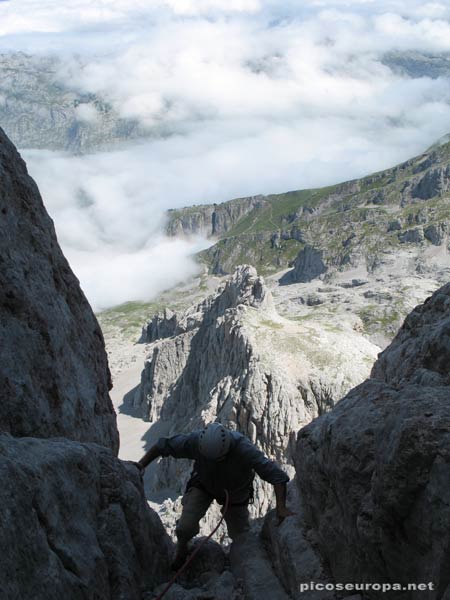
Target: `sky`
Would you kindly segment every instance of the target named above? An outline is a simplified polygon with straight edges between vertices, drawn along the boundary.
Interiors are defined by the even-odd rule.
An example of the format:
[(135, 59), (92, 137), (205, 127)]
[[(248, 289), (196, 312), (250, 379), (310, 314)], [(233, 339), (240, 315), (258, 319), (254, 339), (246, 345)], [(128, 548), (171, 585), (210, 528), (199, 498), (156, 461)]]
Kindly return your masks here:
[[(450, 52), (450, 3), (409, 0), (153, 0), (10, 0), (0, 2), (0, 52), (23, 51), (35, 55), (56, 54), (62, 62), (58, 78), (78, 91), (94, 93), (109, 102), (121, 117), (137, 119), (145, 128), (165, 133), (119, 149), (80, 157), (56, 152), (21, 149), (55, 222), (59, 240), (89, 299), (97, 309), (134, 299), (145, 300), (197, 272), (192, 253), (208, 244), (207, 240), (169, 240), (164, 235), (165, 209), (193, 204), (218, 202), (237, 197), (327, 185), (386, 168), (420, 153), (450, 130), (450, 79), (410, 78), (394, 72), (382, 61), (387, 53), (416, 51), (433, 55)], [(79, 117), (95, 122), (96, 114), (92, 109)]]

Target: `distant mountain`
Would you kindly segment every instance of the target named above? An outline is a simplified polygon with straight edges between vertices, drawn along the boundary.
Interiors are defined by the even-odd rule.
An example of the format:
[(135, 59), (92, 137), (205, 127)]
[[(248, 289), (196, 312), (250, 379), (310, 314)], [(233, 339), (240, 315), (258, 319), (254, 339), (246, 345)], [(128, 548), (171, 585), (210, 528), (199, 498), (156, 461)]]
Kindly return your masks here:
[(62, 63), (57, 57), (47, 56), (32, 56), (22, 53), (0, 54), (0, 124), (19, 148), (38, 148), (56, 150), (64, 150), (80, 153), (109, 148), (116, 143), (147, 136), (151, 133), (143, 129), (136, 120), (121, 118), (107, 101), (93, 94), (83, 94), (62, 83), (58, 74), (62, 69)]
[(385, 263), (388, 257), (406, 249), (413, 253), (411, 268), (415, 272), (419, 269), (434, 269), (436, 253), (448, 256), (447, 249), (450, 219), (450, 143), (446, 137), (419, 156), (390, 169), (356, 180), (328, 187), (234, 200), (217, 205), (196, 206), (169, 212), (168, 233), (173, 235), (201, 233), (217, 239), (216, 243), (199, 255), (213, 274), (232, 273), (236, 266), (244, 262), (252, 264), (261, 272), (267, 274), (296, 266), (291, 274), (298, 281), (307, 281), (319, 275), (326, 279), (332, 272), (361, 267), (368, 273), (373, 273)]
[(398, 51), (396, 52), (390, 52), (385, 55), (382, 62), (396, 73), (412, 78), (427, 77), (431, 78), (446, 77), (450, 77), (450, 53), (441, 53), (437, 54), (425, 53), (414, 51)]

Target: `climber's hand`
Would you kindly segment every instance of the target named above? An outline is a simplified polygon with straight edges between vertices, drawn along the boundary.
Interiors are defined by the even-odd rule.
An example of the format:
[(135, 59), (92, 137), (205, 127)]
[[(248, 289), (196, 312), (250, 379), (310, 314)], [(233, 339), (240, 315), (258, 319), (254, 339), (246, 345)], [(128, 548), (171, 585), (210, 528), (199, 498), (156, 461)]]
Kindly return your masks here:
[(276, 512), (278, 519), (278, 523), (281, 524), (285, 518), (290, 516), (294, 516), (296, 513), (292, 511), (286, 506), (280, 506), (276, 508)]

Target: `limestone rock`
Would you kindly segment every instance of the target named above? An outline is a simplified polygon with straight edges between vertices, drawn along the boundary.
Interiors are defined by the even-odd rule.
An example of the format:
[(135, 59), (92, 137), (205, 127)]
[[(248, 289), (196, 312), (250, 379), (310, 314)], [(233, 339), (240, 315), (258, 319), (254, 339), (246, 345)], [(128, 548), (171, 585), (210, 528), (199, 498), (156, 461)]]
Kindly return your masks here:
[(295, 259), (293, 271), (289, 272), (282, 278), (281, 283), (302, 282), (307, 282), (325, 273), (327, 269), (323, 259), (323, 252), (307, 244), (299, 253), (296, 259)]
[(392, 343), (379, 357), (372, 371), (372, 377), (397, 387), (409, 383), (436, 386), (445, 386), (450, 385), (450, 283), (436, 291), (423, 305), (419, 306), (409, 314), (402, 327)]
[(400, 219), (395, 219), (391, 221), (390, 221), (388, 225), (387, 231), (389, 232), (394, 231), (400, 231), (402, 228), (402, 223)]
[(415, 185), (411, 191), (412, 198), (419, 198), (425, 200), (432, 198), (449, 190), (450, 188), (450, 167), (448, 166), (442, 168), (437, 168), (429, 170), (425, 174)]
[(169, 220), (167, 227), (167, 233), (171, 236), (182, 236), (203, 235), (207, 237), (213, 237), (224, 233), (230, 230), (236, 222), (245, 216), (255, 208), (260, 208), (266, 204), (263, 196), (253, 196), (246, 198), (233, 200), (221, 204), (193, 206), (188, 209), (172, 210), (167, 211)]
[(276, 515), (275, 511), (271, 511), (264, 520), (263, 537), (267, 551), (276, 574), (291, 597), (300, 600), (324, 600), (336, 598), (335, 592), (326, 590), (309, 590), (300, 588), (301, 584), (309, 585), (311, 581), (324, 585), (332, 582), (324, 567), (321, 557), (315, 548), (316, 541), (314, 533), (306, 524), (304, 517), (296, 481), (288, 485), (288, 506), (295, 509), (295, 514), (287, 518), (280, 524)]
[(232, 545), (230, 555), (230, 559), (232, 572), (236, 579), (242, 581), (244, 596), (246, 600), (259, 600), (262, 598), (269, 598), (272, 600), (288, 600), (289, 597), (272, 568), (269, 558), (264, 549), (258, 534), (254, 532), (241, 535)]
[(179, 326), (177, 314), (166, 308), (162, 312), (158, 313), (152, 317), (151, 321), (146, 324), (143, 328), (140, 343), (151, 343), (159, 339), (173, 336), (182, 332), (183, 331)]
[(99, 442), (117, 451), (118, 443), (115, 415), (109, 395), (111, 384), (102, 334), (96, 319), (78, 283), (58, 245), (52, 221), (45, 210), (37, 187), (27, 172), (25, 164), (5, 134), (0, 130), (0, 342), (2, 350), (0, 370), (0, 428), (16, 436), (48, 437), (61, 435), (75, 440)]
[(346, 288), (354, 288), (363, 286), (368, 284), (370, 282), (366, 279), (364, 279), (356, 278), (349, 281), (347, 281), (337, 284), (341, 287)]
[(4, 600), (27, 597), (36, 600), (59, 600), (63, 598), (83, 598), (140, 600), (142, 589), (149, 589), (168, 577), (172, 547), (158, 517), (147, 506), (136, 467), (122, 463), (103, 447), (93, 444), (84, 444), (62, 439), (47, 440), (28, 438), (15, 438), (3, 433), (0, 437), (0, 468), (2, 484), (0, 491), (2, 511), (0, 545), (0, 586)]
[(442, 244), (446, 234), (448, 230), (448, 226), (447, 223), (441, 223), (437, 224), (432, 224), (424, 229), (424, 237), (428, 240), (434, 245), (438, 246)]
[(418, 227), (413, 229), (407, 230), (398, 234), (398, 238), (401, 243), (412, 243), (417, 244), (423, 241), (424, 237), (423, 229), (420, 227)]
[[(450, 517), (450, 421), (448, 411), (450, 392), (450, 284), (447, 284), (410, 314), (394, 341), (381, 355), (373, 369), (371, 378), (348, 394), (333, 410), (299, 431), (295, 459), (296, 470), (301, 484), (301, 495), (307, 521), (316, 533), (320, 550), (330, 567), (336, 581), (360, 581), (433, 582), (436, 590), (427, 592), (427, 597), (434, 600), (450, 594), (448, 567), (450, 560), (450, 535), (448, 524)], [(408, 594), (392, 594), (392, 598), (409, 598)], [(369, 598), (378, 598), (378, 592), (368, 591)]]
[[(177, 335), (156, 341), (150, 348), (150, 354), (141, 377), (140, 388), (134, 400), (144, 417), (150, 421), (149, 440), (154, 430), (169, 435), (194, 430), (215, 419), (245, 434), (269, 456), (292, 472), (292, 432), (332, 406), (354, 385), (359, 382), (376, 355), (375, 347), (352, 330), (344, 333), (282, 318), (275, 311), (271, 294), (253, 267), (241, 266), (215, 295), (177, 317), (177, 322), (182, 324), (195, 313), (197, 325)], [(168, 489), (176, 496), (182, 493), (189, 474), (188, 462), (165, 458), (157, 465), (151, 487), (152, 493)], [(266, 512), (273, 500), (273, 489), (256, 478), (256, 501), (251, 513), (257, 517)]]
[(53, 225), (43, 206), (38, 190), (16, 150), (0, 129), (0, 343), (2, 350), (0, 369), (0, 530), (0, 595), (7, 600), (30, 598), (37, 600), (59, 600), (63, 598), (109, 600), (140, 600), (142, 588), (151, 589), (167, 576), (171, 543), (157, 515), (148, 508), (137, 468), (120, 462), (114, 455), (119, 448), (115, 416), (109, 396), (110, 379), (102, 335), (95, 317), (58, 245)]

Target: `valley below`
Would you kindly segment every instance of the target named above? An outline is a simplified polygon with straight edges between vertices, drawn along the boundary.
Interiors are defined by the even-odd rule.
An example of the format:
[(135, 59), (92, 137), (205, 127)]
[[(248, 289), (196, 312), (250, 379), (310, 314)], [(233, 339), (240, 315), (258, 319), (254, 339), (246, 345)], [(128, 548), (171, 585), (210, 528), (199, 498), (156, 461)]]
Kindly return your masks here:
[[(137, 461), (160, 437), (191, 431), (215, 420), (244, 433), (295, 479), (297, 467), (295, 433), (320, 417), (334, 412), (340, 401), (371, 381), (378, 356), (382, 358), (410, 313), (450, 280), (449, 224), (450, 220), (450, 198), (445, 177), (442, 189), (434, 195), (432, 201), (390, 194), (383, 209), (392, 218), (384, 224), (374, 219), (376, 208), (365, 215), (371, 228), (378, 228), (376, 247), (367, 236), (365, 222), (347, 220), (350, 215), (341, 215), (340, 207), (348, 203), (347, 196), (328, 198), (307, 217), (309, 234), (288, 238), (297, 245), (298, 254), (287, 261), (286, 268), (277, 271), (272, 260), (288, 260), (273, 244), (274, 236), (280, 241), (289, 237), (285, 229), (272, 229), (258, 240), (258, 256), (247, 230), (233, 238), (226, 229), (230, 226), (236, 231), (242, 219), (249, 219), (238, 199), (239, 209), (233, 216), (233, 200), (223, 206), (229, 218), (238, 220), (211, 235), (211, 248), (198, 256), (201, 274), (165, 292), (148, 304), (130, 302), (97, 315), (103, 330), (113, 378), (112, 398), (116, 409), (121, 440), (120, 458)], [(147, 499), (174, 540), (174, 527), (181, 510), (180, 500), (189, 475), (189, 463), (166, 459), (150, 466), (143, 478)], [(289, 583), (285, 561), (276, 555), (282, 545), (295, 543), (279, 537), (288, 533), (274, 530), (265, 516), (273, 505), (271, 486), (260, 481), (256, 483), (256, 503), (251, 507), (252, 527), (255, 536), (269, 535), (275, 549), (272, 557), (261, 555), (259, 565), (247, 566), (244, 575), (247, 598), (257, 591), (249, 573), (270, 568), (282, 582), (282, 588), (272, 581), (274, 597), (283, 589), (298, 597), (292, 590), (306, 577), (303, 572)], [(219, 270), (208, 259), (230, 238), (239, 249), (239, 261), (233, 253)], [(221, 211), (221, 207), (186, 209), (187, 222), (196, 234), (199, 221), (192, 227), (192, 211), (203, 215), (200, 221), (205, 235), (208, 219), (218, 223), (212, 215)], [(329, 231), (315, 224), (325, 219), (330, 205), (347, 227), (345, 235), (334, 225)], [(302, 508), (294, 528), (298, 535), (295, 544), (313, 535)], [(218, 507), (212, 507), (201, 522), (201, 533), (206, 536), (220, 517)], [(428, 151), (446, 171), (449, 147), (447, 142)], [(323, 570), (322, 560), (305, 541), (307, 548), (295, 550), (315, 557), (313, 563), (325, 581), (329, 576)], [(363, 183), (342, 184), (355, 205)], [(392, 174), (406, 169), (401, 167), (371, 177), (393, 185)], [(252, 200), (249, 209), (254, 223), (262, 204)], [(301, 503), (293, 482), (288, 493), (297, 507)], [(413, 165), (427, 162), (428, 168), (436, 168), (429, 158), (420, 157), (409, 162)], [(214, 539), (227, 543), (226, 530), (222, 527)], [(391, 219), (407, 207), (408, 220)], [(306, 559), (297, 557), (291, 567), (298, 570)], [(365, 193), (357, 201), (371, 204), (373, 197)], [(430, 239), (430, 229), (441, 232), (438, 238)], [(174, 235), (189, 235), (186, 224), (183, 232), (178, 228)], [(292, 217), (280, 215), (281, 225)], [(253, 264), (257, 263), (265, 277), (261, 277)], [(403, 180), (402, 190), (412, 186)], [(169, 211), (169, 229), (174, 216)]]

